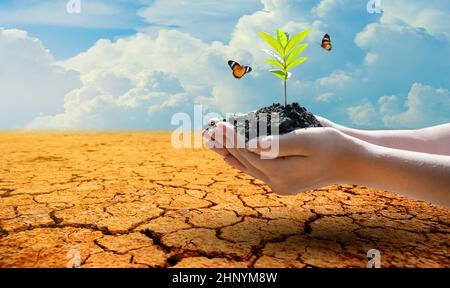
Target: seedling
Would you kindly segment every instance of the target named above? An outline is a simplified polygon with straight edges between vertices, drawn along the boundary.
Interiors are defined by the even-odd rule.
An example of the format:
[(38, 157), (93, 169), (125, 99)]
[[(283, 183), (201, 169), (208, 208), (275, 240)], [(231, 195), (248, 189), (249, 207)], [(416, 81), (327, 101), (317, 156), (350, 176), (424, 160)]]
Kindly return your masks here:
[[(283, 80), (284, 88), (284, 106), (275, 102), (270, 106), (264, 107), (259, 109), (254, 112), (238, 115), (233, 115), (226, 120), (233, 124), (237, 130), (244, 131), (246, 141), (256, 136), (262, 136), (288, 133), (297, 129), (322, 126), (315, 116), (297, 103), (288, 104), (287, 99), (287, 81), (293, 74), (289, 71), (303, 62), (308, 58), (299, 56), (309, 44), (302, 42), (311, 31), (309, 29), (301, 32), (291, 38), (288, 33), (276, 29), (276, 38), (264, 32), (258, 32), (261, 36), (274, 50), (263, 49), (264, 51), (274, 58), (265, 60), (277, 68), (270, 70), (275, 76)], [(235, 61), (230, 61), (229, 66), (235, 71), (237, 67), (243, 76), (241, 68), (235, 66)], [(250, 124), (256, 119), (257, 125)], [(212, 122), (210, 126), (215, 125)], [(274, 119), (278, 120), (272, 121)]]
[(307, 60), (307, 57), (298, 57), (308, 45), (308, 43), (301, 43), (311, 31), (308, 29), (299, 33), (291, 38), (288, 33), (284, 32), (277, 28), (276, 33), (276, 38), (264, 32), (259, 32), (260, 35), (275, 51), (265, 49), (263, 50), (274, 58), (265, 61), (278, 68), (270, 70), (274, 75), (283, 80), (284, 88), (284, 105), (287, 106), (287, 80), (293, 75), (290, 70)]

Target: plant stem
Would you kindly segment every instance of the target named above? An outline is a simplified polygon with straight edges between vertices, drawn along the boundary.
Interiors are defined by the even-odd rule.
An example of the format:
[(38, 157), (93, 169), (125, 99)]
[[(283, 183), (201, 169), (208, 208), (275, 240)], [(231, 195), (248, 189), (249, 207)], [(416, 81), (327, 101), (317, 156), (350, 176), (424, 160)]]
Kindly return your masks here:
[(287, 59), (287, 55), (284, 55), (283, 60), (283, 65), (285, 74), (286, 72), (284, 79), (284, 91), (285, 105), (284, 105), (286, 108), (287, 104), (287, 74), (288, 76), (287, 67), (287, 62), (286, 64)]

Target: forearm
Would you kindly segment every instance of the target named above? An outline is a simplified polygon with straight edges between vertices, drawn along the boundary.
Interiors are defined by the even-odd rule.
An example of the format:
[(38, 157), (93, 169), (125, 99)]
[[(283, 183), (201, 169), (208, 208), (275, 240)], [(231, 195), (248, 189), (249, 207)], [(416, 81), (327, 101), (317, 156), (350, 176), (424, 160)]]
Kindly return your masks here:
[(335, 128), (348, 135), (376, 145), (392, 148), (419, 152), (446, 155), (450, 155), (450, 124), (445, 124), (417, 130), (358, 130), (335, 124)]
[(436, 155), (381, 147), (373, 144), (359, 142), (360, 148), (356, 153), (352, 170), (349, 174), (352, 179), (346, 179), (346, 181), (357, 184), (397, 193), (405, 196), (424, 200), (448, 207), (450, 207), (450, 156)]

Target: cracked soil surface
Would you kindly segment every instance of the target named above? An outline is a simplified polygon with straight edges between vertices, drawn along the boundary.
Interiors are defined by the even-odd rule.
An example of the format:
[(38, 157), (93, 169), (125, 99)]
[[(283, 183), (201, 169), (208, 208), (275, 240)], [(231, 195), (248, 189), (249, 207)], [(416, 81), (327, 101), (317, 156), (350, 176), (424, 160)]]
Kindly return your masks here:
[(367, 267), (367, 250), (376, 248), (381, 252), (381, 267), (450, 267), (449, 249), (450, 217), (449, 209), (385, 192), (351, 185), (336, 185), (292, 196), (277, 196), (263, 183), (231, 168), (216, 154), (205, 149), (172, 149), (169, 132), (135, 133), (0, 133), (0, 267), (66, 267), (71, 248), (80, 252), (81, 267)]

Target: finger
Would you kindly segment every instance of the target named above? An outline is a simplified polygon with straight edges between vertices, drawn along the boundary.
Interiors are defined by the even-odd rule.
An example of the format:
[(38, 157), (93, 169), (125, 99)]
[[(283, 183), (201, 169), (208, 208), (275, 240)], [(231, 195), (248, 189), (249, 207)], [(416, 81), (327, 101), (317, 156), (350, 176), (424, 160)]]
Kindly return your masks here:
[(208, 138), (208, 136), (207, 136), (210, 129), (209, 127), (205, 129), (203, 129), (202, 134), (202, 136)]
[(257, 154), (260, 159), (273, 159), (279, 157), (279, 141), (277, 137), (271, 136), (261, 136), (250, 140), (247, 144), (246, 149), (252, 153)]
[(206, 139), (213, 140), (214, 140), (214, 136), (215, 132), (214, 134), (215, 127), (209, 127), (203, 130), (205, 131), (202, 132), (202, 136), (206, 138)]
[(219, 118), (215, 117), (208, 120), (208, 125), (211, 126), (215, 126), (220, 120)]
[(218, 143), (213, 140), (209, 140), (205, 143), (205, 147), (206, 147), (210, 150), (217, 153), (222, 156), (226, 156), (230, 154), (227, 149), (223, 148), (221, 144)]
[(216, 126), (214, 137), (218, 142), (220, 142), (225, 145), (226, 148), (245, 148), (245, 135), (240, 133), (236, 131), (234, 125), (231, 124), (226, 122), (219, 122)]
[(205, 147), (211, 150), (226, 150), (224, 145), (217, 141), (212, 137), (207, 137), (205, 136), (206, 140), (207, 139), (204, 143)]
[(240, 170), (242, 171), (249, 175), (266, 183), (271, 183), (268, 181), (270, 181), (268, 177), (261, 171), (259, 167), (255, 166), (254, 166), (246, 159), (240, 153), (240, 152), (245, 149), (232, 149), (230, 150), (232, 151), (228, 150), (233, 157), (234, 158), (245, 166), (245, 170)]
[(211, 148), (210, 150), (222, 156), (226, 156), (230, 155), (230, 154), (227, 149), (221, 148)]
[(322, 126), (327, 127), (333, 127), (333, 122), (321, 116), (315, 115), (314, 115), (318, 121), (319, 121)]
[(238, 147), (245, 147), (245, 139), (244, 135), (236, 135), (236, 133), (233, 125), (223, 122), (217, 123), (216, 133), (221, 134), (225, 136), (225, 142), (224, 146), (230, 154), (246, 167), (247, 169), (246, 173), (267, 183), (268, 177), (264, 173), (260, 171), (259, 167), (252, 165), (246, 158), (242, 156), (241, 151), (246, 149)]
[[(215, 144), (218, 145), (220, 144), (222, 146), (219, 148), (224, 148), (226, 143), (226, 139), (225, 137), (226, 129), (222, 126), (218, 126), (216, 123), (216, 126), (212, 127), (209, 128), (208, 131), (205, 132), (203, 136), (207, 139), (213, 140), (218, 143)], [(231, 131), (227, 133), (232, 133)]]
[(261, 175), (260, 175), (253, 170), (248, 168), (240, 162), (240, 161), (230, 154), (228, 156), (224, 157), (224, 161), (226, 162), (234, 168), (251, 176), (257, 179), (259, 179), (267, 183), (270, 183), (267, 181), (269, 181), (267, 177), (261, 177)]
[(225, 145), (221, 144), (225, 141), (220, 137), (222, 140), (222, 143), (218, 141), (215, 140), (215, 138), (219, 133), (216, 134), (216, 131), (221, 131), (216, 128), (212, 129), (210, 129), (204, 133), (205, 138), (210, 139), (205, 144), (206, 147), (222, 156), (224, 156), (224, 161), (236, 169), (245, 172), (247, 171), (247, 168), (225, 148), (224, 149)]
[[(220, 145), (220, 148), (211, 148), (216, 152), (222, 155), (225, 154), (224, 160), (228, 163), (233, 167), (256, 178), (268, 183), (269, 180), (268, 177), (257, 168), (250, 164), (238, 151), (244, 149), (236, 149), (238, 142), (239, 141), (233, 126), (231, 124), (223, 122), (219, 122), (221, 123), (216, 123), (216, 127), (215, 127), (209, 131), (207, 137), (214, 140), (216, 145)], [(245, 139), (240, 134), (242, 143), (241, 146), (245, 147)]]
[(260, 137), (250, 140), (247, 146), (247, 149), (252, 152), (260, 155), (266, 158), (272, 158), (288, 156), (309, 156), (313, 150), (315, 145), (320, 141), (320, 133), (327, 128), (317, 127), (313, 128), (303, 129), (299, 129), (283, 135), (273, 135)]
[(234, 168), (243, 172), (246, 173), (248, 169), (238, 160), (230, 154), (224, 157), (224, 161), (226, 162)]
[(276, 168), (279, 163), (279, 159), (261, 159), (261, 156), (257, 154), (251, 152), (245, 149), (239, 149), (240, 157), (244, 158), (248, 162), (251, 167), (258, 167), (258, 169), (265, 179), (267, 180), (269, 179), (266, 175), (270, 174)]
[(335, 123), (332, 121), (323, 117), (315, 115), (315, 116), (322, 125), (322, 126), (336, 129), (345, 133), (352, 129), (336, 123)]

